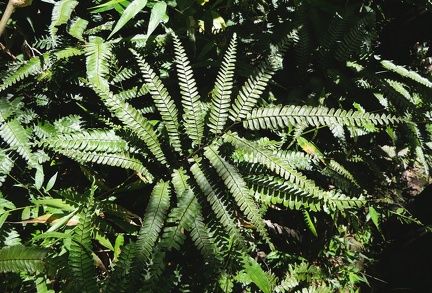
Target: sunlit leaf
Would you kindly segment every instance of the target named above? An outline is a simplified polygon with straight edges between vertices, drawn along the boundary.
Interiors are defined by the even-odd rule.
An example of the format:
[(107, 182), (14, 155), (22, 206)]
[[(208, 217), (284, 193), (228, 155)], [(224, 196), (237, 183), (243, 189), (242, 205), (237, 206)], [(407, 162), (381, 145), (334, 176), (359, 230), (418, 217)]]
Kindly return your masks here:
[(124, 26), (133, 18), (146, 6), (147, 2), (147, 0), (135, 0), (130, 4), (129, 4), (123, 13), (110, 34), (108, 38), (110, 38)]
[(51, 190), (55, 183), (57, 178), (58, 172), (56, 172), (49, 180), (46, 186), (45, 190), (47, 193), (50, 189)]
[(260, 288), (262, 292), (266, 293), (270, 293), (271, 291), (271, 285), (270, 281), (265, 273), (262, 269), (260, 265), (254, 259), (249, 256), (244, 256), (243, 265), (246, 272), (252, 281), (254, 283)]
[(150, 36), (157, 27), (162, 20), (166, 21), (168, 17), (166, 13), (167, 5), (165, 2), (156, 2), (152, 8), (149, 23), (147, 33), (147, 37)]
[(34, 184), (37, 190), (41, 189), (44, 181), (44, 176), (43, 169), (41, 167), (36, 169), (35, 178), (35, 182)]

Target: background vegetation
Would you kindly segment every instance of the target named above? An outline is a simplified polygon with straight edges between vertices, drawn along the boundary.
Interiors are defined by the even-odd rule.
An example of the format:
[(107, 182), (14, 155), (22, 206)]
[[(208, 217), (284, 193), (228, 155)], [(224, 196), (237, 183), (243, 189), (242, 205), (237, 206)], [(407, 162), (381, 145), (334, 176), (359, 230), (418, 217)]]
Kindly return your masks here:
[[(15, 10), (1, 38), (0, 99), (0, 289), (5, 292), (380, 292), (430, 289), (430, 218), (428, 188), (420, 193), (429, 182), (431, 145), (430, 12), (432, 5), (429, 1), (262, 1), (208, 1), (186, 0), (160, 1), (36, 0), (29, 6)], [(0, 12), (5, 10), (7, 3), (0, 0)]]

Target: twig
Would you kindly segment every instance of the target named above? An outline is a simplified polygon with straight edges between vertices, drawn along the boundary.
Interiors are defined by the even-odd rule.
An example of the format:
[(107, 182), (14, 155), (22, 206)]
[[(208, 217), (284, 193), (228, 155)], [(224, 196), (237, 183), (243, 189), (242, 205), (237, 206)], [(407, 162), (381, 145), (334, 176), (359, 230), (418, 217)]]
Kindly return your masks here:
[(32, 4), (32, 0), (9, 0), (9, 1), (6, 8), (0, 21), (0, 38), (3, 33), (6, 27), (7, 23), (15, 9), (15, 8), (19, 8), (28, 6)]
[(4, 53), (10, 56), (12, 59), (13, 60), (14, 60), (15, 62), (16, 58), (1, 42), (0, 44), (0, 52)]

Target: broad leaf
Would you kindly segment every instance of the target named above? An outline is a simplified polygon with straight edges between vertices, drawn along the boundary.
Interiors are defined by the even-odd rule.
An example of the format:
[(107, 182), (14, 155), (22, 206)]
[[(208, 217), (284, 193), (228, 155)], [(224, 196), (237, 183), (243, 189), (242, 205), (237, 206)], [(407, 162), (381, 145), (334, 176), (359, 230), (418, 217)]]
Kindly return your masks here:
[(148, 27), (147, 32), (147, 37), (150, 36), (157, 27), (161, 21), (167, 20), (168, 16), (166, 13), (167, 5), (165, 2), (156, 2), (153, 7), (151, 11), (151, 13)]
[(133, 18), (146, 6), (147, 2), (147, 0), (135, 0), (130, 4), (129, 4), (122, 14), (108, 38), (110, 38), (117, 32)]
[(246, 272), (252, 281), (254, 283), (260, 288), (263, 293), (268, 293), (272, 292), (271, 289), (271, 285), (270, 281), (265, 273), (257, 262), (257, 261), (250, 257), (245, 255), (243, 258), (243, 265)]

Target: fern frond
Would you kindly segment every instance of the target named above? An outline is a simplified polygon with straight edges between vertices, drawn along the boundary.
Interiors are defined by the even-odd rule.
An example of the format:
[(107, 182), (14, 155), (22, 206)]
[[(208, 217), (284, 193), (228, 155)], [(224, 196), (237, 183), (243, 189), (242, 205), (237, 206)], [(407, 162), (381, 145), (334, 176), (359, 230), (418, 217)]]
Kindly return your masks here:
[(268, 236), (265, 226), (259, 211), (251, 196), (247, 187), (246, 183), (236, 168), (222, 157), (215, 146), (210, 146), (205, 148), (204, 156), (209, 160), (211, 165), (216, 169), (216, 171), (222, 179), (239, 207), (244, 214), (255, 227), (262, 237), (272, 246), (270, 239)]
[(414, 104), (415, 104), (415, 102), (412, 97), (408, 90), (404, 87), (406, 87), (406, 85), (400, 82), (393, 80), (389, 79), (385, 79), (385, 83), (386, 81), (395, 91), (401, 95), (407, 100)]
[[(202, 252), (203, 257), (208, 259), (209, 263), (213, 263), (217, 261), (216, 256), (216, 247), (209, 231), (204, 222), (204, 219), (202, 215), (200, 210), (198, 210), (195, 215), (193, 225), (191, 228), (191, 237), (194, 242), (195, 246)], [(181, 195), (189, 188), (189, 184), (187, 182), (190, 178), (183, 169), (175, 170), (172, 177), (172, 182), (176, 191), (177, 195)]]
[(123, 100), (130, 100), (134, 98), (143, 96), (148, 93), (148, 88), (144, 86), (140, 87), (134, 87), (130, 89), (121, 91), (115, 94), (114, 96)]
[[(188, 230), (190, 225), (193, 223), (193, 214), (197, 213), (191, 210), (195, 208), (199, 209), (195, 196), (191, 189), (189, 187), (183, 191), (183, 193), (178, 199), (177, 207), (170, 210), (167, 221), (168, 222), (167, 226), (163, 229), (163, 233), (160, 240), (157, 244), (153, 251), (150, 267), (142, 278), (146, 282), (139, 292), (145, 293), (148, 292), (152, 292), (157, 293), (162, 292), (166, 293), (173, 292), (174, 278), (175, 277), (172, 270), (166, 270), (167, 257), (167, 250), (169, 251), (173, 249), (179, 250), (185, 239), (184, 229)], [(182, 191), (181, 183), (182, 179), (176, 178), (175, 179), (178, 191)], [(177, 176), (182, 177), (181, 173), (185, 175), (181, 168), (177, 174), (173, 174), (173, 178)]]
[(31, 75), (36, 75), (41, 74), (52, 66), (53, 62), (49, 60), (51, 55), (53, 55), (53, 58), (62, 59), (68, 58), (72, 56), (80, 55), (84, 52), (78, 48), (70, 47), (58, 51), (52, 52), (47, 52), (40, 56), (34, 57), (22, 63), (17, 70), (11, 71), (9, 73), (6, 77), (3, 78), (3, 83), (0, 87), (0, 92), (9, 87)]
[(268, 63), (264, 63), (264, 65), (261, 65), (256, 73), (250, 76), (246, 82), (242, 87), (237, 97), (232, 105), (232, 108), (229, 112), (229, 118), (235, 122), (240, 121), (246, 117), (250, 113), (257, 103), (269, 81), (274, 73), (272, 66)]
[(216, 134), (221, 133), (225, 125), (228, 118), (228, 111), (230, 106), (232, 89), (234, 83), (233, 78), (235, 66), (236, 56), (237, 37), (235, 33), (231, 40), (221, 66), (217, 75), (216, 80), (212, 94), (212, 104), (210, 109), (209, 122), (210, 131)]
[(307, 287), (294, 291), (294, 293), (332, 293), (336, 290), (335, 289), (334, 287), (327, 287), (327, 285), (321, 285), (317, 286), (313, 284)]
[(272, 54), (258, 67), (257, 71), (250, 76), (240, 90), (238, 95), (232, 105), (232, 107), (229, 112), (229, 117), (232, 121), (237, 122), (242, 120), (253, 110), (271, 78), (277, 70), (282, 67), (282, 54), (286, 51), (288, 47), (297, 36), (297, 32), (293, 30), (275, 47)]
[(51, 37), (55, 40), (58, 29), (57, 27), (68, 22), (71, 17), (71, 15), (75, 8), (78, 4), (78, 1), (74, 0), (62, 0), (60, 1), (55, 3), (54, 7), (52, 11), (52, 16), (51, 23), (49, 29)]
[(190, 234), (191, 238), (195, 245), (195, 246), (201, 253), (208, 263), (213, 264), (220, 262), (220, 253), (213, 237), (213, 233), (211, 233), (209, 229), (205, 223), (204, 224), (204, 219), (201, 213), (198, 213), (195, 218)]
[(277, 129), (295, 126), (299, 124), (317, 127), (322, 126), (330, 126), (336, 124), (363, 127), (366, 123), (374, 125), (383, 125), (400, 122), (403, 120), (388, 114), (377, 114), (350, 110), (348, 111), (323, 107), (314, 107), (289, 105), (287, 106), (273, 106), (254, 109), (247, 116), (243, 121), (243, 127), (254, 130), (267, 129)]
[(113, 27), (115, 21), (114, 20), (110, 20), (103, 23), (92, 28), (87, 29), (85, 33), (88, 35), (97, 35), (101, 33), (103, 31), (111, 31)]
[(429, 175), (430, 167), (429, 168), (428, 158), (427, 154), (423, 151), (426, 150), (426, 149), (422, 135), (419, 128), (418, 128), (417, 124), (411, 123), (409, 123), (406, 125), (409, 131), (408, 133), (411, 139), (410, 140), (411, 147), (416, 156), (416, 159), (422, 166), (424, 168), (425, 174)]
[(22, 100), (21, 98), (17, 98), (11, 101), (5, 98), (0, 98), (0, 123), (2, 123), (6, 121), (11, 117), (21, 110), (24, 104), (23, 105)]
[(342, 41), (337, 43), (338, 45), (335, 51), (335, 58), (341, 61), (345, 61), (351, 59), (351, 55), (354, 53), (361, 53), (358, 48), (363, 48), (366, 42), (369, 42), (374, 37), (369, 30), (374, 26), (375, 22), (375, 12), (368, 12), (362, 17), (358, 19), (354, 26), (344, 33), (344, 37)]
[(274, 151), (283, 161), (287, 163), (295, 169), (300, 170), (309, 170), (313, 167), (312, 166), (311, 162), (313, 159), (311, 155), (304, 152), (298, 151), (292, 151), (276, 150), (278, 151)]
[(172, 177), (172, 183), (175, 189), (175, 191), (178, 197), (181, 197), (184, 192), (189, 188), (190, 188), (188, 181), (190, 177), (190, 176), (186, 174), (185, 170), (182, 168), (178, 169), (173, 170)]
[(315, 211), (321, 210), (324, 203), (324, 199), (312, 196), (294, 184), (289, 181), (285, 181), (271, 176), (250, 176), (245, 179), (252, 187), (252, 188), (255, 193), (254, 197), (267, 205), (274, 204), (281, 204), (286, 207), (293, 210), (300, 210), (306, 208)]
[(85, 152), (114, 153), (124, 152), (129, 149), (128, 144), (126, 141), (118, 136), (111, 130), (97, 129), (99, 130), (84, 130), (79, 132), (75, 132), (71, 134), (65, 134), (48, 137), (43, 143), (55, 150), (73, 150)]
[(58, 60), (65, 59), (69, 58), (73, 56), (76, 56), (84, 54), (84, 51), (77, 47), (70, 47), (55, 51), (52, 54), (55, 56), (52, 58), (57, 58)]
[(86, 65), (87, 77), (92, 87), (97, 88), (103, 91), (109, 91), (109, 85), (106, 77), (109, 73), (108, 62), (111, 57), (111, 43), (108, 42), (104, 42), (102, 38), (98, 37), (91, 37), (88, 43), (85, 44), (84, 49), (86, 56)]
[(36, 36), (35, 37), (35, 41), (34, 39), (33, 45), (35, 48), (42, 49), (47, 50), (45, 51), (52, 50), (57, 44), (57, 42), (61, 42), (62, 37), (58, 35), (55, 41), (50, 35), (41, 35), (40, 37)]
[(180, 152), (182, 148), (181, 145), (179, 128), (178, 115), (178, 111), (174, 102), (162, 82), (147, 62), (135, 51), (131, 50), (135, 57), (139, 65), (142, 74), (151, 95), (159, 112), (167, 130), (171, 145), (172, 145), (175, 150)]
[(213, 211), (220, 223), (227, 231), (231, 235), (237, 239), (241, 246), (244, 242), (244, 238), (235, 223), (235, 218), (233, 214), (229, 209), (227, 203), (223, 201), (222, 196), (223, 192), (217, 188), (217, 184), (213, 184), (209, 181), (208, 176), (206, 176), (200, 165), (197, 159), (196, 162), (190, 169), (198, 185), (210, 204)]
[(96, 280), (96, 273), (92, 253), (92, 232), (94, 228), (93, 216), (94, 212), (91, 208), (91, 203), (88, 203), (89, 207), (84, 207), (80, 215), (80, 220), (77, 226), (75, 227), (72, 241), (69, 250), (68, 263), (74, 277), (73, 284), (74, 287), (81, 292), (99, 292)]
[(173, 33), (176, 66), (177, 70), (180, 89), (182, 100), (181, 100), (184, 112), (183, 117), (184, 125), (186, 132), (194, 145), (201, 145), (204, 131), (204, 122), (205, 112), (202, 103), (201, 103), (199, 94), (190, 64), (182, 45), (177, 36)]
[(131, 68), (125, 67), (126, 68), (121, 68), (119, 69), (120, 71), (116, 73), (115, 74), (113, 79), (112, 80), (113, 83), (119, 83), (123, 81), (127, 80), (137, 75), (137, 71)]
[(1, 147), (0, 150), (0, 187), (1, 187), (7, 176), (11, 171), (14, 166), (14, 162), (6, 152)]
[(381, 60), (381, 65), (385, 68), (396, 73), (397, 73), (403, 77), (409, 78), (410, 79), (414, 81), (427, 87), (432, 88), (432, 82), (418, 74), (418, 73), (414, 71), (408, 70), (402, 66), (398, 65), (396, 65), (390, 61), (388, 60)]
[(79, 17), (76, 17), (72, 22), (69, 28), (68, 33), (74, 37), (81, 41), (84, 41), (83, 34), (89, 23), (88, 21)]
[[(299, 183), (300, 177), (304, 177), (300, 173), (295, 170), (281, 159), (271, 152), (271, 151), (261, 147), (250, 141), (240, 137), (235, 133), (227, 132), (229, 133), (224, 134), (224, 140), (237, 148), (242, 150), (247, 153), (251, 153), (255, 159), (255, 162), (258, 162), (266, 166), (271, 171), (275, 172), (282, 177), (294, 183)], [(299, 177), (299, 179), (295, 179), (295, 177)]]
[(346, 169), (346, 168), (336, 161), (332, 159), (330, 159), (327, 163), (327, 165), (331, 170), (340, 175), (344, 178), (347, 179), (353, 184), (357, 187), (361, 187), (360, 186), (352, 173)]
[(267, 167), (270, 171), (274, 172), (292, 184), (294, 185), (290, 188), (298, 189), (307, 196), (313, 197), (330, 205), (330, 208), (335, 208), (344, 209), (352, 206), (356, 206), (364, 204), (364, 201), (362, 196), (352, 199), (349, 198), (345, 195), (337, 193), (333, 191), (324, 191), (317, 186), (314, 181), (308, 179), (298, 171), (294, 169), (282, 159), (268, 150), (256, 145), (252, 142), (238, 136), (237, 134), (228, 132), (229, 133), (224, 134), (224, 140), (239, 149), (243, 150), (244, 152), (253, 154), (257, 162)]
[[(311, 170), (313, 165), (312, 162), (314, 158), (310, 155), (304, 152), (294, 151), (278, 150), (268, 149), (257, 144), (259, 146), (270, 151), (278, 157), (283, 161), (294, 169), (299, 170)], [(246, 162), (252, 164), (256, 163), (256, 159), (253, 153), (243, 153), (242, 155), (241, 162)], [(257, 165), (253, 167), (258, 168)], [(258, 173), (262, 173), (260, 170)], [(254, 172), (250, 172), (251, 174)]]
[[(149, 273), (145, 275), (144, 281), (147, 282), (140, 288), (142, 289), (137, 292), (142, 293), (168, 293), (172, 292), (172, 288), (171, 288), (174, 284), (173, 280), (166, 280), (163, 272), (167, 273), (166, 266), (165, 262), (166, 252), (162, 250), (162, 245), (158, 244), (155, 249), (152, 256), (152, 264), (149, 270)], [(131, 290), (134, 291), (136, 290), (136, 287), (132, 287)]]
[(131, 169), (141, 174), (143, 179), (147, 182), (151, 183), (153, 179), (152, 175), (146, 167), (137, 159), (128, 155), (127, 153), (117, 152), (119, 153), (101, 153), (91, 152), (69, 149), (54, 149), (58, 152), (64, 155), (80, 162), (89, 162), (106, 165), (113, 166), (121, 167), (127, 169)]
[(129, 243), (121, 248), (121, 252), (117, 261), (114, 265), (109, 278), (108, 278), (106, 283), (104, 287), (105, 291), (103, 292), (112, 293), (124, 293), (127, 287), (128, 276), (131, 270), (132, 263), (133, 257), (136, 255), (135, 250), (136, 243)]
[[(397, 105), (401, 109), (414, 109), (415, 107), (412, 100), (408, 100), (400, 91), (400, 89), (397, 89), (388, 83), (386, 81), (376, 77), (374, 73), (367, 72), (368, 80), (378, 85), (380, 92), (374, 93), (374, 95), (377, 99), (385, 108), (389, 108), (389, 103)], [(400, 113), (403, 114), (405, 113)]]
[[(280, 284), (274, 288), (274, 292), (280, 293), (281, 292), (290, 292), (302, 282), (310, 283), (313, 279), (320, 280), (323, 278), (321, 270), (314, 266), (303, 262), (299, 264), (289, 265), (288, 267), (288, 271), (284, 280), (282, 280)], [(330, 292), (329, 290), (324, 292)]]
[(53, 122), (53, 125), (55, 129), (55, 132), (64, 134), (68, 134), (78, 132), (83, 130), (82, 126), (83, 122), (82, 117), (78, 115), (72, 115), (74, 114), (66, 116), (60, 118)]
[(302, 238), (303, 231), (300, 231), (294, 228), (290, 228), (286, 226), (276, 223), (278, 222), (273, 222), (270, 220), (265, 220), (267, 227), (271, 230), (273, 234), (279, 235), (283, 235), (288, 241), (291, 240), (301, 244), (303, 236)]
[(47, 122), (41, 123), (43, 122), (39, 122), (39, 123), (33, 126), (33, 132), (38, 138), (42, 139), (42, 140), (47, 138), (48, 137), (53, 137), (58, 134), (58, 132), (56, 128), (51, 123)]
[(167, 223), (176, 223), (176, 226), (169, 226), (165, 227), (162, 236), (162, 240), (161, 245), (165, 248), (169, 250), (173, 249), (179, 250), (185, 239), (185, 235), (182, 229), (189, 231), (193, 227), (194, 223), (195, 216), (200, 212), (200, 207), (196, 198), (195, 194), (191, 188), (187, 188), (182, 194), (178, 200), (177, 207), (171, 210), (168, 216)]
[(152, 252), (156, 244), (163, 226), (170, 203), (170, 181), (166, 182), (161, 179), (154, 187), (150, 197), (149, 203), (146, 210), (141, 229), (140, 229), (136, 243), (136, 260), (139, 262), (140, 266), (151, 259)]
[(310, 67), (310, 61), (312, 54), (311, 54), (313, 49), (311, 37), (311, 26), (310, 17), (308, 17), (309, 10), (306, 5), (300, 5), (296, 10), (294, 21), (294, 26), (298, 28), (297, 31), (297, 35), (294, 41), (295, 60), (298, 70), (300, 74), (300, 78), (302, 81), (305, 77), (306, 73)]
[(321, 174), (327, 178), (329, 185), (332, 185), (343, 192), (347, 192), (349, 194), (355, 194), (359, 192), (361, 190), (359, 186), (355, 183), (353, 185), (353, 182), (335, 171), (333, 169), (326, 167), (320, 171)]
[(354, 7), (348, 7), (341, 13), (335, 12), (332, 21), (327, 29), (325, 34), (322, 38), (321, 45), (318, 52), (319, 59), (318, 60), (322, 65), (324, 69), (329, 65), (328, 63), (331, 57), (332, 58), (334, 53), (334, 49), (343, 37), (343, 35), (346, 30), (349, 21), (352, 20), (355, 11)]
[(333, 159), (327, 159), (326, 157), (313, 143), (302, 137), (297, 137), (297, 141), (301, 148), (307, 153), (318, 159), (327, 167), (332, 170), (336, 173), (351, 181), (355, 185), (359, 188), (359, 185), (352, 174), (345, 168), (339, 163)]
[(38, 163), (35, 159), (32, 152), (30, 148), (29, 131), (24, 128), (18, 120), (14, 119), (0, 125), (0, 136), (6, 144), (7, 144), (25, 159), (29, 163), (31, 167), (35, 167)]
[(134, 132), (137, 136), (141, 138), (158, 161), (164, 164), (166, 163), (166, 159), (164, 154), (161, 148), (160, 143), (152, 124), (144, 117), (136, 109), (126, 102), (120, 99), (115, 97), (111, 92), (103, 93), (105, 92), (97, 92), (102, 99), (105, 104), (116, 117), (128, 128)]
[(45, 257), (47, 256), (48, 250), (44, 248), (36, 247), (28, 247), (20, 245), (14, 245), (0, 248), (0, 272), (32, 272), (30, 273), (39, 272), (43, 272), (46, 268)]
[(10, 71), (8, 75), (3, 79), (3, 83), (0, 87), (0, 92), (7, 88), (11, 86), (21, 80), (22, 80), (30, 75), (35, 75), (42, 72), (42, 65), (49, 63), (49, 52), (42, 55), (43, 56), (34, 57), (24, 62), (18, 69), (14, 71)]
[(109, 215), (113, 215), (122, 219), (126, 221), (131, 222), (132, 220), (136, 220), (136, 221), (141, 223), (142, 222), (140, 217), (121, 205), (108, 201), (98, 201), (95, 205), (97, 209), (98, 209)]
[(69, 47), (59, 50), (55, 51), (51, 54), (54, 54), (54, 58), (57, 58), (58, 60), (65, 59), (75, 56), (81, 55), (84, 54), (84, 51), (77, 47)]
[(314, 224), (311, 217), (310, 216), (309, 212), (306, 210), (302, 210), (303, 215), (305, 222), (312, 234), (316, 237), (318, 237), (318, 233), (317, 232)]

